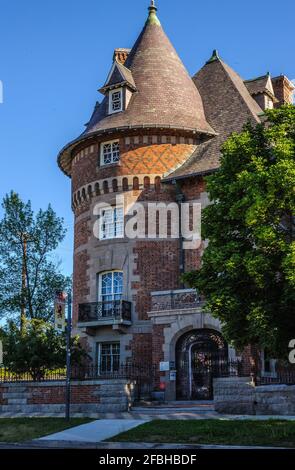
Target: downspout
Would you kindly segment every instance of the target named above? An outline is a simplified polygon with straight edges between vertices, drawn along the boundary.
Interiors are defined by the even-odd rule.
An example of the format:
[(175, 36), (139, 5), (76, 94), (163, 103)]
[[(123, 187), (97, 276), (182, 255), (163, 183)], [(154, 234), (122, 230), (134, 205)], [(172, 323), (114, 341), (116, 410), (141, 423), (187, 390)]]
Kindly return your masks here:
[[(182, 204), (185, 200), (185, 197), (181, 189), (181, 186), (178, 180), (174, 179), (172, 183), (175, 188), (176, 192), (176, 201), (178, 205), (179, 229), (179, 266), (180, 278), (185, 272), (185, 261), (184, 244), (184, 240), (182, 234)], [(180, 288), (184, 288), (185, 287), (183, 282), (181, 279), (180, 284)]]

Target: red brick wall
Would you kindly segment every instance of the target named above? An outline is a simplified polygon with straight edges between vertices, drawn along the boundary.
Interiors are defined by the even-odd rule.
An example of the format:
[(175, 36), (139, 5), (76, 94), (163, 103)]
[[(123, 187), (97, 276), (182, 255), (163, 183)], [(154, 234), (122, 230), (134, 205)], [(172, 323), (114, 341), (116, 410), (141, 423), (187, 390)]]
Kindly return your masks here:
[(152, 360), (152, 333), (134, 333), (132, 339), (126, 349), (132, 351), (132, 359), (135, 363), (144, 364), (151, 364)]
[[(65, 386), (61, 385), (57, 385), (55, 386), (44, 386), (40, 387), (28, 386), (28, 392), (32, 394), (31, 398), (28, 398), (28, 404), (65, 404)], [(71, 390), (71, 404), (96, 403), (100, 403), (100, 398), (96, 395), (100, 388), (100, 385), (72, 385)]]
[(243, 373), (251, 375), (252, 373), (256, 375), (259, 371), (261, 366), (260, 361), (260, 354), (259, 349), (256, 347), (258, 346), (250, 345), (246, 347), (245, 347), (241, 354), (242, 360)]
[(275, 108), (281, 106), (285, 104), (292, 104), (293, 102), (293, 94), (294, 90), (288, 79), (283, 75), (279, 76), (272, 79), (272, 83), (274, 91), (274, 93), (279, 102), (275, 104)]
[(168, 137), (168, 143), (164, 144), (152, 144), (152, 136), (149, 136), (150, 141), (147, 145), (142, 142), (142, 137), (140, 137), (141, 142), (138, 144), (125, 145), (125, 139), (120, 138), (120, 163), (103, 167), (99, 167), (100, 155), (100, 144), (95, 145), (95, 151), (91, 154), (86, 155), (73, 162), (72, 167), (72, 190), (75, 191), (81, 187), (97, 180), (102, 179), (110, 178), (122, 175), (153, 174), (158, 173), (160, 175), (168, 172), (186, 160), (193, 152), (195, 146), (187, 143), (177, 143), (175, 144), (169, 143), (170, 137)]
[(186, 201), (192, 200), (200, 197), (200, 194), (206, 190), (206, 185), (205, 181), (203, 177), (196, 177), (192, 178), (186, 179), (181, 182), (181, 190), (183, 193)]
[(74, 255), (74, 265), (73, 282), (74, 286), (73, 303), (73, 323), (75, 324), (78, 318), (78, 304), (86, 301), (89, 293), (88, 281), (88, 277), (89, 277), (87, 273), (89, 257), (86, 249)]
[(150, 292), (155, 291), (171, 289), (175, 289), (180, 286), (179, 273), (179, 240), (147, 241), (142, 241), (138, 240), (134, 249), (134, 253), (137, 257), (136, 264), (135, 275), (139, 275), (140, 281), (131, 287), (137, 288), (135, 302), (135, 306), (139, 320), (148, 320), (147, 312), (151, 310), (151, 299)]
[(164, 345), (164, 328), (171, 325), (162, 324), (160, 325), (153, 325), (152, 344), (152, 348), (153, 354), (152, 361), (155, 369), (154, 380), (154, 388), (159, 388), (161, 380), (161, 376), (165, 377), (165, 372), (161, 372), (159, 369), (159, 363), (164, 360), (163, 343)]
[(87, 244), (89, 236), (91, 235), (91, 229), (87, 227), (90, 220), (90, 216), (77, 221), (75, 224), (74, 237), (74, 249), (76, 249), (80, 246), (84, 244)]

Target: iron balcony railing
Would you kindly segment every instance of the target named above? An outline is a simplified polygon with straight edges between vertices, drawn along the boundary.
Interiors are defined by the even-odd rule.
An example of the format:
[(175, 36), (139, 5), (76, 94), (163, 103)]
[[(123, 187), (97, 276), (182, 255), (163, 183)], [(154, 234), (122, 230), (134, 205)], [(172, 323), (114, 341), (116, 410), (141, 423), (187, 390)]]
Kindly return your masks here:
[(87, 303), (79, 304), (78, 318), (78, 322), (81, 323), (93, 322), (110, 320), (111, 321), (126, 321), (131, 322), (131, 302), (123, 300), (115, 300), (111, 301), (104, 301)]
[(194, 308), (200, 306), (201, 298), (197, 292), (193, 289), (180, 289), (176, 290), (162, 291), (151, 292), (152, 300), (152, 311), (173, 310), (181, 309)]

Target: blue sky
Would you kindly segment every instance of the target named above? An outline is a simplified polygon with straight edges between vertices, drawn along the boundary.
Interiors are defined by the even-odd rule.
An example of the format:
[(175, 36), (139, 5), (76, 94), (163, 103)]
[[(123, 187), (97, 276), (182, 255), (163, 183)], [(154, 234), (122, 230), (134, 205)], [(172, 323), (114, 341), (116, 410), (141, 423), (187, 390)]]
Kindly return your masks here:
[[(56, 255), (62, 260), (62, 270), (69, 274), (72, 270), (72, 233), (73, 221), (70, 205), (70, 180), (61, 173), (56, 164), (56, 155), (63, 145), (80, 134), (92, 111), (95, 101), (101, 98), (97, 90), (103, 83), (110, 68), (114, 47), (131, 47), (143, 26), (147, 13), (148, 0), (52, 0), (48, 1), (32, 0), (1, 0), (0, 11), (0, 77), (4, 90), (4, 102), (0, 106), (0, 199), (13, 188), (26, 200), (31, 199), (34, 209), (45, 208), (49, 202), (60, 216), (64, 217), (68, 235)], [(213, 49), (217, 48), (222, 58), (246, 79), (269, 72), (274, 76), (284, 72), (290, 79), (295, 78), (294, 47), (293, 39), (295, 4), (293, 0), (284, 0), (281, 10), (278, 2), (273, 0), (211, 0), (206, 2), (194, 0), (158, 0), (159, 17), (165, 30), (191, 74), (195, 73), (210, 56)]]

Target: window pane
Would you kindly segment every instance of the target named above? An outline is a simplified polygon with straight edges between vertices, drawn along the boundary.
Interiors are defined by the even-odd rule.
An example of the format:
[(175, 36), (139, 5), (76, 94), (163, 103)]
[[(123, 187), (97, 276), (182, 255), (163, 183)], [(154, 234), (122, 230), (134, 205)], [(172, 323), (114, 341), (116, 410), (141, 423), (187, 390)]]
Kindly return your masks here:
[(121, 110), (122, 106), (122, 102), (121, 91), (116, 91), (118, 92), (113, 92), (111, 95), (111, 107), (112, 111), (117, 111)]
[(101, 373), (115, 372), (119, 369), (120, 363), (120, 343), (101, 343), (100, 348), (100, 365), (99, 363)]
[(123, 237), (124, 231), (124, 217), (123, 208), (116, 208), (114, 211), (114, 223), (115, 221), (114, 228), (114, 233), (115, 237)]
[(123, 273), (121, 272), (115, 272), (114, 275), (114, 295), (116, 299), (120, 298), (122, 294), (123, 288)]
[(112, 272), (104, 273), (101, 277), (99, 298), (106, 303), (103, 308), (103, 315), (105, 316), (110, 315), (113, 311), (113, 307), (112, 301), (117, 300), (122, 300), (123, 284), (123, 272), (110, 271)]
[(120, 157), (119, 142), (114, 142), (112, 145), (112, 156), (113, 162), (118, 162)]
[(103, 147), (103, 160), (104, 164), (107, 164), (112, 162), (112, 144), (104, 144)]
[(118, 208), (114, 208), (106, 209), (101, 211), (100, 218), (100, 239), (106, 239), (119, 238), (123, 237), (124, 233), (124, 217), (123, 208)]
[(120, 160), (120, 150), (119, 141), (114, 141), (116, 142), (113, 142), (102, 144), (102, 163), (103, 165), (107, 164), (116, 163)]
[(102, 279), (102, 287), (101, 285), (102, 291), (102, 295), (112, 294), (112, 274), (111, 272), (109, 273), (103, 274)]

